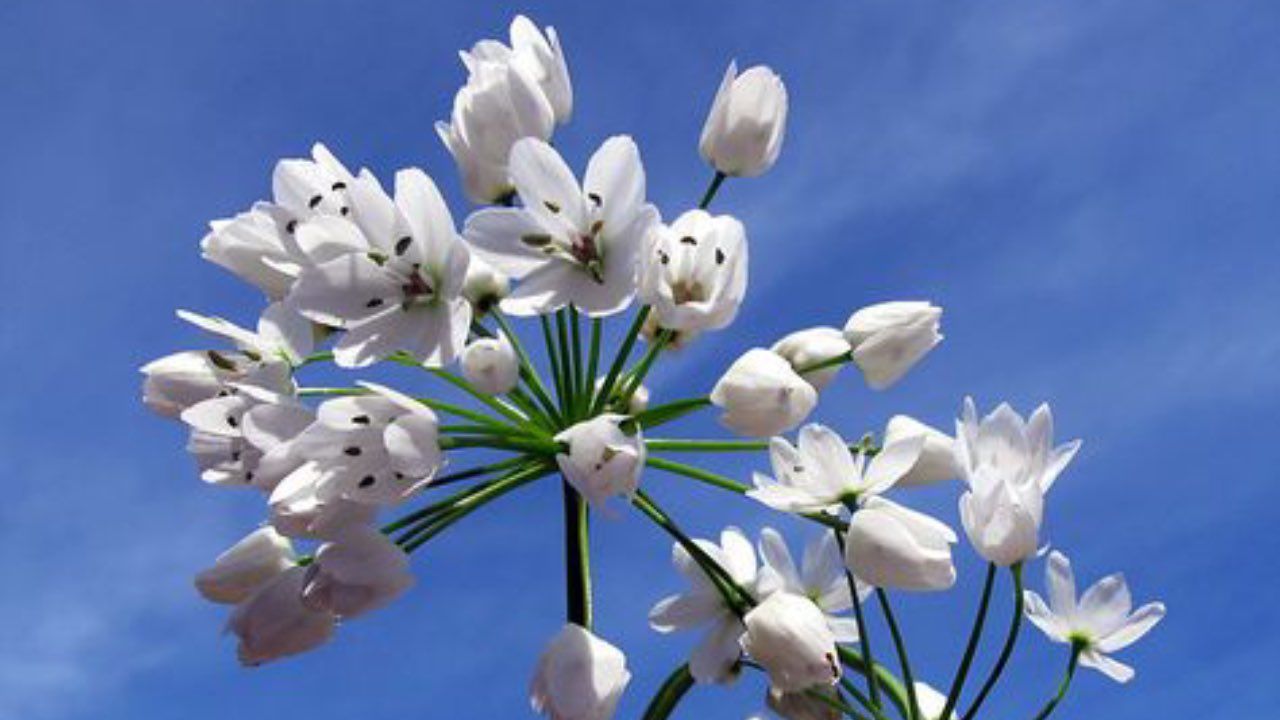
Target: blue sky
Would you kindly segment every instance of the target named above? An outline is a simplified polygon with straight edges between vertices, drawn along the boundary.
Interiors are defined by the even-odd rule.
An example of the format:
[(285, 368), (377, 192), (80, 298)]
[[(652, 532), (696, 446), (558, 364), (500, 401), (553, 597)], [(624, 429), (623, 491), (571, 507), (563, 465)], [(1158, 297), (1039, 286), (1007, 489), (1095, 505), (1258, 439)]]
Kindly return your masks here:
[[(7, 383), (0, 409), (0, 447), (9, 488), (0, 512), (0, 720), (271, 717), (525, 717), (528, 669), (562, 617), (558, 495), (550, 482), (502, 501), (415, 557), (420, 586), (390, 609), (343, 627), (337, 642), (303, 658), (251, 671), (235, 666), (232, 641), (218, 634), (225, 613), (196, 597), (189, 576), (259, 520), (259, 499), (205, 488), (194, 475), (179, 428), (149, 415), (137, 401), (137, 367), (150, 358), (206, 341), (171, 315), (176, 306), (252, 321), (258, 295), (197, 256), (204, 224), (268, 194), (271, 164), (323, 140), (345, 160), (388, 176), (401, 165), (423, 165), (446, 189), (459, 219), (467, 212), (452, 165), (431, 130), (464, 76), (454, 52), (500, 32), (517, 9), (560, 28), (578, 95), (574, 121), (555, 140), (576, 167), (611, 133), (635, 135), (649, 172), (651, 197), (670, 218), (693, 203), (708, 178), (695, 147), (705, 110), (728, 59), (772, 64), (789, 83), (793, 114), (781, 161), (767, 177), (727, 184), (716, 206), (745, 220), (752, 243), (752, 289), (737, 324), (662, 364), (653, 379), (658, 397), (703, 393), (738, 352), (808, 324), (839, 324), (854, 307), (890, 298), (930, 298), (946, 307), (946, 343), (896, 389), (875, 395), (849, 375), (825, 395), (817, 417), (855, 436), (902, 410), (946, 428), (966, 393), (986, 408), (1006, 398), (1023, 410), (1050, 400), (1063, 438), (1085, 437), (1085, 449), (1051, 494), (1049, 536), (1088, 581), (1123, 568), (1139, 601), (1164, 599), (1171, 615), (1126, 657), (1140, 672), (1129, 688), (1083, 673), (1060, 718), (1264, 717), (1280, 699), (1268, 673), (1280, 644), (1275, 611), (1280, 403), (1280, 202), (1279, 7), (1269, 2), (845, 2), (801, 9), (770, 2), (523, 4), (370, 0), (251, 2), (9, 0), (0, 6), (0, 304), (0, 353)], [(679, 587), (666, 540), (636, 514), (595, 525), (599, 631), (627, 650), (636, 676), (619, 717), (633, 717), (694, 638), (657, 636), (644, 625), (649, 604)], [(903, 598), (900, 611), (920, 675), (941, 685), (956, 663), (981, 576), (978, 562), (961, 546), (961, 583), (951, 594)], [(810, 529), (666, 475), (648, 475), (644, 485), (696, 534), (777, 524), (799, 543)], [(994, 717), (1029, 717), (1056, 682), (1063, 651), (1030, 631), (1020, 643), (1014, 674), (988, 707)], [(698, 689), (678, 717), (741, 718), (760, 705), (761, 679), (746, 676), (735, 689)], [(919, 492), (907, 500), (957, 525), (955, 486)], [(765, 458), (741, 456), (712, 463), (743, 478)], [(680, 426), (688, 435), (722, 436), (709, 416)]]

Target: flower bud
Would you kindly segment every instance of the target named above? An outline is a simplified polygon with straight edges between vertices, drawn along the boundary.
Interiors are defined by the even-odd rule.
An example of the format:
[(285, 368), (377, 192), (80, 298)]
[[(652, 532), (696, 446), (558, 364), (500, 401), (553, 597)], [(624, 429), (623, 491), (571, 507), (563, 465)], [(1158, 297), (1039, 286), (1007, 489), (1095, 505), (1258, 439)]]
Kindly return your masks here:
[(303, 604), (301, 594), (307, 571), (305, 567), (294, 567), (277, 576), (253, 595), (235, 608), (228, 623), (228, 630), (239, 637), (238, 656), (243, 665), (255, 666), (276, 659), (305, 652), (321, 645), (331, 637), (337, 620), (330, 612), (313, 610)]
[(257, 589), (296, 564), (296, 559), (291, 542), (270, 527), (263, 527), (247, 535), (218, 557), (213, 566), (200, 572), (195, 579), (195, 585), (202, 596), (213, 602), (236, 605), (251, 596)]
[(778, 355), (765, 349), (757, 348), (748, 351), (732, 364), (713, 389), (710, 398), (712, 404), (724, 410), (720, 422), (736, 433), (754, 437), (766, 437), (781, 434), (799, 425), (815, 407), (817, 400), (816, 390), (795, 372), (787, 361)]
[(947, 589), (955, 583), (956, 573), (952, 560), (950, 545), (957, 541), (955, 533), (944, 524), (929, 516), (909, 509), (880, 497), (871, 497), (853, 515), (847, 532), (845, 561), (848, 568), (863, 582), (877, 587), (927, 591)]
[(747, 246), (744, 228), (738, 220), (727, 215), (713, 216), (703, 210), (695, 209), (684, 213), (670, 225), (656, 225), (649, 235), (649, 251), (642, 256), (640, 295), (652, 306), (656, 322), (662, 328), (684, 332), (720, 329), (732, 322), (745, 293), (747, 280)]
[(325, 610), (345, 619), (355, 617), (386, 605), (412, 586), (414, 580), (408, 569), (408, 558), (402, 549), (381, 532), (369, 526), (351, 526), (338, 535), (336, 539), (321, 546), (308, 570), (306, 581), (302, 589), (302, 602), (312, 609)]
[(837, 659), (835, 639), (823, 613), (812, 600), (789, 592), (774, 592), (744, 616), (746, 632), (741, 639), (742, 648), (768, 671), (771, 687), (782, 692), (797, 692), (816, 686), (832, 685), (840, 679), (841, 669)]
[(700, 142), (700, 153), (717, 171), (730, 176), (754, 176), (762, 174), (773, 166), (779, 154), (784, 136), (788, 104), (786, 88), (781, 79), (767, 66), (753, 66), (738, 76), (735, 62), (729, 65), (704, 126)]
[[(850, 353), (850, 346), (839, 329), (828, 327), (815, 327), (794, 332), (786, 336), (773, 345), (771, 350), (788, 361), (797, 372), (802, 368)], [(817, 390), (822, 390), (834, 379), (844, 363), (802, 373), (801, 376)]]
[(844, 336), (853, 348), (853, 361), (862, 371), (869, 386), (878, 390), (886, 389), (895, 383), (930, 350), (943, 339), (939, 331), (942, 309), (925, 301), (899, 301), (882, 303), (862, 308), (851, 315), (844, 328)]
[(959, 470), (954, 459), (954, 439), (944, 433), (906, 415), (895, 415), (887, 424), (884, 436), (884, 443), (886, 447), (894, 443), (911, 437), (920, 436), (924, 438), (923, 448), (919, 457), (908, 473), (896, 482), (899, 487), (924, 485), (959, 478)]
[(474, 316), (480, 317), (498, 305), (501, 300), (510, 294), (510, 280), (508, 276), (495, 268), (477, 254), (473, 254), (467, 269), (462, 292), (463, 296), (472, 304)]
[(461, 356), (461, 368), (465, 379), (482, 392), (491, 395), (500, 395), (511, 391), (517, 386), (519, 379), (519, 363), (514, 348), (505, 334), (500, 333), (497, 337), (478, 338), (467, 345)]
[(626, 434), (620, 427), (626, 416), (614, 414), (603, 414), (572, 426), (555, 436), (555, 441), (569, 444), (568, 453), (556, 454), (557, 463), (566, 480), (593, 505), (600, 506), (611, 497), (618, 495), (632, 496), (638, 487), (640, 476), (644, 466), (646, 451), (639, 428), (633, 435)]
[(576, 624), (566, 624), (539, 658), (530, 689), (531, 707), (553, 720), (608, 720), (613, 717), (618, 703), (631, 677), (626, 667), (626, 656), (617, 648)]

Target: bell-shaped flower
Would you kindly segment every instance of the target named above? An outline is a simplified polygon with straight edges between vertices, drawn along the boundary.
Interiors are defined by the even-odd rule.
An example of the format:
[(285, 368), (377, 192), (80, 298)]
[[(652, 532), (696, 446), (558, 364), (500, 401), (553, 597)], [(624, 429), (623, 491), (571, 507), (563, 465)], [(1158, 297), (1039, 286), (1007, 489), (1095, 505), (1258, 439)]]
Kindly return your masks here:
[(812, 386), (796, 373), (788, 362), (777, 354), (761, 348), (756, 348), (748, 351), (734, 362), (717, 383), (710, 394), (710, 402), (724, 411), (719, 421), (733, 432), (754, 437), (766, 437), (788, 431), (801, 423), (817, 405), (817, 393)]
[(1088, 589), (1077, 602), (1075, 580), (1070, 562), (1065, 555), (1053, 550), (1049, 556), (1046, 569), (1047, 602), (1033, 591), (1025, 591), (1026, 617), (1055, 642), (1078, 645), (1081, 649), (1080, 664), (1098, 670), (1118, 682), (1128, 682), (1135, 674), (1133, 668), (1113, 659), (1110, 655), (1134, 643), (1148, 632), (1164, 617), (1166, 610), (1163, 603), (1152, 602), (1133, 611), (1131, 595), (1123, 574), (1108, 575)]
[(234, 386), (243, 385), (262, 387), (284, 394), (294, 391), (290, 366), (282, 360), (271, 360), (237, 351), (212, 351), (185, 351), (162, 357), (143, 366), (143, 402), (154, 412), (167, 417), (179, 417), (183, 411), (201, 402), (232, 393)]
[(746, 494), (768, 506), (784, 512), (838, 512), (844, 505), (883, 493), (893, 486), (916, 462), (925, 441), (920, 436), (907, 437), (887, 445), (871, 459), (864, 453), (853, 453), (844, 439), (831, 429), (816, 423), (801, 428), (797, 447), (781, 436), (770, 439), (770, 458), (775, 476), (771, 477), (758, 473), (753, 475), (754, 488)]
[(670, 225), (656, 225), (651, 233), (647, 251), (642, 257), (640, 295), (651, 307), (659, 327), (684, 332), (698, 332), (723, 328), (732, 322), (746, 292), (748, 265), (747, 243), (743, 224), (729, 215), (714, 216), (701, 209), (686, 211)]
[(736, 62), (731, 62), (719, 87), (701, 134), (700, 151), (704, 159), (719, 172), (729, 176), (754, 176), (762, 174), (773, 166), (780, 152), (785, 133), (788, 105), (787, 91), (780, 77), (766, 66), (754, 66), (738, 75)]
[(923, 438), (923, 446), (918, 459), (907, 473), (896, 482), (896, 487), (914, 487), (960, 478), (960, 471), (955, 461), (954, 442), (953, 438), (934, 428), (906, 415), (894, 415), (887, 424), (884, 435), (884, 445), (888, 446), (909, 438), (918, 436)]
[(509, 196), (515, 187), (509, 178), (508, 163), (512, 147), (519, 140), (528, 136), (549, 141), (555, 124), (567, 121), (572, 111), (572, 90), (566, 62), (554, 29), (547, 27), (545, 35), (525, 16), (517, 16), (510, 26), (510, 47), (496, 40), (483, 40), (460, 54), (469, 74), (466, 84), (455, 94), (450, 123), (438, 122), (435, 129), (458, 166), (467, 196), (474, 202), (483, 204), (496, 202)]
[(218, 557), (213, 566), (198, 573), (194, 583), (201, 595), (212, 602), (228, 604), (237, 604), (249, 598), (255, 591), (280, 574), (296, 565), (296, 556), (289, 540), (268, 526), (258, 529), (243, 538)]
[[(740, 651), (739, 639), (745, 630), (741, 620), (724, 600), (714, 583), (684, 547), (677, 543), (673, 545), (672, 563), (690, 585), (690, 589), (684, 593), (666, 597), (654, 605), (649, 614), (650, 626), (658, 632), (665, 633), (705, 626), (707, 630), (690, 657), (689, 670), (698, 683), (725, 683), (735, 678)], [(757, 582), (758, 570), (755, 554), (750, 542), (739, 529), (731, 527), (722, 531), (719, 545), (705, 539), (694, 539), (695, 543), (744, 591), (753, 592)]]
[(226, 628), (239, 638), (238, 654), (241, 663), (248, 666), (256, 666), (272, 660), (305, 652), (324, 644), (333, 634), (337, 619), (332, 613), (307, 607), (302, 600), (302, 591), (307, 575), (307, 567), (295, 566), (278, 575), (243, 602), (236, 606)]
[(315, 462), (307, 462), (289, 474), (275, 486), (268, 497), (269, 521), (278, 532), (287, 537), (324, 540), (338, 537), (350, 526), (369, 525), (375, 520), (378, 506), (346, 499), (335, 493), (329, 475), (321, 470)]
[(925, 514), (912, 510), (881, 497), (870, 497), (851, 517), (846, 538), (845, 565), (863, 582), (878, 587), (920, 591), (944, 590), (952, 586), (957, 578), (950, 547), (957, 539), (955, 533), (943, 523)]
[(1039, 529), (1043, 519), (1045, 494), (1082, 444), (1078, 440), (1054, 448), (1052, 415), (1048, 405), (1041, 405), (1026, 422), (1007, 404), (1002, 404), (980, 421), (972, 398), (966, 398), (962, 417), (957, 422), (956, 463), (969, 489), (960, 499), (960, 516), (968, 537), (983, 557), (999, 565), (1011, 565), (1035, 554), (1039, 544)]
[[(775, 529), (766, 527), (762, 530), (759, 542), (759, 552), (764, 564), (760, 571), (757, 583), (758, 594), (767, 596), (775, 592), (786, 592), (808, 598), (823, 612), (828, 626), (838, 642), (854, 642), (860, 637), (855, 619), (840, 614), (852, 609), (852, 598), (842, 556), (832, 533), (824, 532), (816, 536), (805, 548), (801, 565), (797, 567), (783, 537)], [(859, 598), (863, 599), (871, 592), (872, 588), (859, 584)]]
[(371, 174), (364, 170), (349, 189), (355, 217), (374, 249), (367, 253), (351, 253), (302, 271), (288, 299), (302, 314), (317, 322), (346, 330), (335, 346), (335, 361), (343, 367), (363, 367), (403, 350), (428, 366), (443, 366), (453, 361), (464, 347), (471, 320), (471, 306), (461, 294), (470, 253), (457, 235), (451, 215), (433, 181), (422, 170), (410, 169), (397, 172), (394, 201)]
[(853, 349), (852, 360), (862, 371), (867, 384), (874, 389), (883, 390), (894, 384), (942, 339), (939, 329), (942, 309), (925, 301), (897, 301), (877, 304), (860, 309), (851, 315), (844, 328), (845, 337)]
[(743, 650), (768, 671), (771, 687), (784, 692), (797, 692), (811, 687), (836, 684), (841, 676), (841, 666), (837, 659), (836, 639), (829, 627), (825, 615), (815, 603), (806, 597), (781, 590), (769, 595), (744, 616), (745, 633), (740, 640)]
[(578, 423), (556, 435), (554, 440), (568, 445), (568, 450), (555, 456), (564, 478), (594, 506), (602, 507), (609, 498), (620, 495), (629, 498), (636, 493), (646, 457), (646, 450), (642, 435), (638, 428), (630, 435), (621, 428), (626, 416), (606, 413)]
[(290, 396), (282, 395), (251, 385), (233, 385), (223, 394), (196, 404), (183, 411), (179, 417), (192, 429), (187, 448), (196, 460), (204, 481), (214, 485), (257, 486), (257, 471), (261, 461), (274, 444), (271, 439), (298, 435), (309, 420), (309, 411)]
[(774, 344), (770, 350), (787, 360), (796, 371), (817, 390), (821, 390), (833, 381), (844, 363), (803, 372), (799, 372), (804, 368), (835, 358), (847, 355), (850, 351), (850, 346), (839, 329), (828, 327), (814, 327), (789, 334)]
[(533, 710), (555, 720), (608, 720), (614, 716), (617, 705), (631, 678), (623, 651), (578, 625), (569, 623), (554, 637), (537, 662), (530, 688), (530, 700)]
[(581, 186), (560, 155), (547, 142), (529, 137), (512, 146), (509, 172), (523, 207), (481, 209), (468, 219), (464, 233), (477, 254), (501, 271), (521, 281), (501, 304), (504, 311), (514, 315), (545, 314), (572, 304), (594, 318), (622, 311), (636, 294), (638, 261), (651, 228), (660, 220), (656, 209), (645, 202), (645, 175), (635, 143), (627, 136), (615, 136), (605, 141), (590, 160)]
[(464, 378), (480, 391), (490, 395), (498, 395), (508, 393), (517, 386), (519, 379), (519, 361), (513, 346), (505, 334), (500, 333), (495, 337), (483, 337), (472, 340), (463, 351), (460, 364)]
[(308, 571), (302, 591), (302, 602), (312, 609), (325, 610), (344, 619), (353, 618), (384, 606), (396, 598), (413, 585), (414, 579), (409, 570), (408, 557), (402, 549), (376, 528), (360, 525), (346, 527), (332, 540), (320, 546)]
[(498, 306), (501, 300), (510, 294), (510, 281), (506, 274), (501, 272), (477, 255), (473, 255), (469, 264), (462, 291), (464, 297), (471, 303), (474, 316), (481, 317)]

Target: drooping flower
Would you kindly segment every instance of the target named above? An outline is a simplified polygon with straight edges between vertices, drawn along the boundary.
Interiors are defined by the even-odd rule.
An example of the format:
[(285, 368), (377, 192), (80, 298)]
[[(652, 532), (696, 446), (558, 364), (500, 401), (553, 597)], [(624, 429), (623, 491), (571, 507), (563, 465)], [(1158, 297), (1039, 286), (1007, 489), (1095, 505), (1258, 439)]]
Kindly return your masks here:
[(956, 464), (954, 450), (955, 442), (953, 438), (932, 427), (906, 415), (894, 415), (887, 424), (884, 435), (884, 444), (887, 446), (910, 437), (918, 436), (924, 438), (923, 446), (919, 457), (909, 471), (895, 484), (899, 487), (915, 487), (953, 479), (960, 477), (960, 470)]
[(1075, 455), (1081, 444), (1079, 440), (1053, 447), (1053, 424), (1051, 411), (1047, 405), (1041, 405), (1026, 422), (1006, 403), (979, 421), (973, 399), (966, 398), (961, 419), (957, 421), (956, 463), (969, 489), (960, 499), (960, 512), (962, 523), (971, 542), (983, 557), (999, 565), (1011, 565), (1035, 554), (1039, 543), (1039, 530), (1043, 519), (1045, 495), (1058, 476)]
[(241, 385), (256, 386), (282, 393), (293, 392), (293, 383), (289, 365), (282, 360), (251, 356), (241, 351), (185, 351), (162, 357), (143, 366), (143, 402), (154, 412), (167, 417), (178, 417), (185, 410), (203, 401), (231, 393), (234, 386)]
[(728, 215), (713, 216), (702, 209), (686, 211), (670, 225), (656, 225), (651, 232), (648, 251), (642, 256), (640, 294), (652, 308), (656, 323), (662, 328), (689, 333), (723, 328), (733, 321), (746, 290), (748, 267), (747, 243), (744, 228), (738, 220)]
[(785, 133), (788, 104), (787, 91), (781, 79), (767, 66), (754, 66), (738, 75), (736, 62), (731, 62), (719, 87), (703, 129), (700, 142), (700, 153), (717, 171), (729, 176), (754, 176), (762, 174), (772, 167), (780, 152)]
[(346, 330), (334, 347), (335, 361), (342, 367), (365, 367), (401, 349), (428, 366), (443, 366), (453, 361), (464, 347), (472, 316), (470, 304), (461, 295), (470, 256), (457, 234), (451, 215), (433, 181), (422, 170), (410, 169), (397, 172), (394, 200), (386, 194), (374, 176), (366, 171), (354, 180), (349, 191), (354, 217), (374, 248), (370, 252), (348, 254), (302, 271), (288, 299), (299, 312), (315, 321)]
[[(204, 481), (213, 485), (256, 486), (258, 466), (273, 443), (270, 439), (297, 434), (309, 419), (309, 412), (293, 398), (250, 385), (234, 385), (226, 392), (193, 405), (182, 412), (180, 418), (192, 429), (187, 448), (196, 460)], [(261, 447), (253, 441), (261, 439), (265, 447)]]
[[(692, 676), (698, 683), (724, 683), (734, 679), (740, 652), (739, 639), (745, 630), (741, 620), (725, 602), (712, 580), (687, 551), (678, 543), (673, 545), (672, 563), (691, 586), (687, 592), (666, 597), (654, 605), (649, 614), (650, 626), (659, 633), (666, 633), (706, 625), (708, 629), (691, 655), (689, 665)], [(750, 542), (739, 529), (731, 527), (722, 531), (719, 545), (705, 539), (694, 539), (698, 547), (723, 569), (739, 587), (750, 593), (755, 589), (758, 569), (755, 554)]]
[(202, 571), (195, 577), (195, 585), (201, 595), (212, 602), (228, 604), (237, 604), (247, 599), (259, 588), (296, 564), (296, 557), (291, 542), (269, 526), (260, 528), (249, 534), (218, 556), (213, 566)]
[(942, 309), (925, 301), (899, 301), (876, 304), (860, 309), (851, 315), (844, 328), (845, 337), (853, 349), (852, 360), (861, 370), (868, 385), (874, 389), (883, 390), (894, 384), (942, 339), (939, 329)]
[(796, 373), (785, 359), (765, 349), (757, 348), (748, 351), (734, 362), (717, 383), (710, 394), (712, 404), (724, 410), (719, 421), (734, 432), (753, 437), (766, 437), (788, 431), (801, 423), (816, 406), (817, 394), (813, 387)]
[(485, 337), (472, 340), (463, 351), (460, 364), (465, 379), (482, 392), (492, 395), (504, 394), (514, 389), (519, 382), (519, 361), (513, 346), (504, 333), (500, 333), (495, 337)]
[(272, 660), (305, 652), (321, 645), (331, 637), (336, 625), (336, 617), (327, 611), (310, 609), (302, 601), (302, 591), (307, 574), (307, 567), (296, 566), (279, 574), (234, 609), (226, 627), (239, 638), (238, 654), (241, 663), (248, 666), (256, 666)]
[(794, 692), (817, 686), (834, 684), (840, 680), (841, 668), (836, 656), (836, 639), (828, 626), (824, 613), (808, 598), (780, 590), (768, 596), (744, 616), (745, 634), (739, 639), (743, 650), (767, 670), (772, 687), (784, 692)]
[(637, 285), (637, 264), (650, 230), (659, 220), (657, 209), (645, 202), (645, 177), (638, 151), (630, 137), (616, 135), (605, 142), (590, 160), (581, 187), (560, 155), (544, 141), (528, 138), (518, 141), (511, 150), (510, 174), (523, 206), (518, 208), (486, 208), (469, 217), (464, 234), (476, 253), (502, 272), (521, 281), (501, 304), (504, 311), (517, 316), (548, 313), (572, 304), (594, 318), (622, 311), (634, 297)]
[(553, 720), (608, 720), (614, 716), (616, 708), (632, 676), (626, 667), (626, 658), (622, 651), (579, 625), (568, 623), (556, 635), (538, 660), (530, 688), (531, 708)]
[(844, 439), (831, 429), (816, 423), (807, 425), (799, 433), (798, 447), (790, 444), (784, 437), (773, 437), (770, 442), (770, 457), (775, 476), (771, 477), (756, 472), (753, 477), (754, 487), (747, 495), (775, 509), (785, 512), (838, 512), (843, 505), (883, 493), (890, 488), (916, 463), (924, 443), (923, 436), (909, 436), (888, 444), (869, 461), (865, 453), (853, 453)]
[(343, 619), (350, 619), (384, 606), (392, 601), (413, 585), (414, 579), (408, 568), (408, 557), (402, 549), (376, 528), (363, 525), (353, 525), (345, 528), (333, 539), (319, 547), (311, 564), (302, 591), (303, 603), (312, 609), (325, 610)]
[(317, 463), (307, 462), (289, 474), (275, 486), (268, 497), (269, 521), (282, 535), (289, 537), (321, 540), (335, 538), (350, 526), (369, 525), (374, 521), (378, 509), (377, 505), (349, 500), (335, 493), (326, 473), (321, 471)]
[(495, 40), (484, 40), (460, 54), (469, 74), (467, 82), (455, 95), (450, 122), (436, 123), (436, 131), (458, 164), (467, 196), (476, 203), (493, 203), (509, 195), (514, 188), (508, 173), (508, 162), (512, 147), (519, 139), (528, 137), (549, 140), (555, 124), (567, 122), (572, 110), (572, 89), (566, 63), (555, 29), (547, 27), (545, 37), (525, 16), (517, 16), (510, 25), (511, 46)]
[(566, 480), (594, 506), (601, 507), (609, 498), (619, 495), (629, 497), (635, 494), (644, 465), (646, 452), (642, 434), (638, 428), (629, 436), (621, 426), (626, 416), (606, 413), (578, 423), (556, 435), (555, 441), (568, 444), (568, 451), (556, 455), (557, 463)]
[[(838, 642), (854, 642), (860, 637), (856, 620), (840, 614), (852, 609), (852, 598), (842, 556), (833, 535), (828, 532), (819, 533), (805, 548), (801, 566), (797, 567), (782, 535), (772, 528), (762, 529), (758, 548), (764, 564), (759, 573), (757, 584), (758, 593), (764, 598), (775, 592), (787, 592), (810, 599), (824, 614), (827, 624)], [(863, 599), (871, 592), (872, 588), (859, 584), (859, 598)]]
[[(850, 352), (851, 348), (839, 329), (828, 327), (815, 327), (790, 333), (774, 344), (770, 350), (788, 361), (797, 372), (804, 368), (835, 358), (841, 357)], [(844, 363), (802, 372), (801, 376), (817, 390), (821, 390), (833, 381)]]
[(1135, 674), (1133, 668), (1113, 659), (1110, 655), (1134, 643), (1148, 632), (1164, 617), (1166, 610), (1163, 603), (1151, 602), (1133, 611), (1131, 596), (1123, 575), (1115, 574), (1105, 577), (1089, 588), (1077, 602), (1075, 581), (1069, 558), (1054, 550), (1049, 556), (1046, 568), (1046, 585), (1049, 598), (1048, 603), (1034, 591), (1025, 591), (1026, 616), (1054, 642), (1081, 646), (1080, 664), (1096, 669), (1114, 680), (1123, 683), (1128, 682)]
[(957, 578), (949, 547), (957, 541), (955, 533), (943, 523), (929, 516), (880, 497), (871, 497), (852, 515), (846, 537), (846, 564), (859, 580), (877, 587), (922, 591), (944, 590), (952, 586)]

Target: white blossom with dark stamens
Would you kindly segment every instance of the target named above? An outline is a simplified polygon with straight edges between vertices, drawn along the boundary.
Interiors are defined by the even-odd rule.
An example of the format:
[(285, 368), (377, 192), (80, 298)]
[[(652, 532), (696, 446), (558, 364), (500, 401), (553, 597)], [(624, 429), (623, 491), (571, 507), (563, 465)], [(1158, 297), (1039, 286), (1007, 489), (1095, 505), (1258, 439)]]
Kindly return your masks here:
[[(251, 385), (236, 384), (229, 387), (226, 393), (198, 403), (183, 411), (179, 417), (192, 429), (187, 448), (196, 460), (202, 480), (211, 484), (233, 486), (253, 486), (268, 489), (294, 461), (279, 452), (271, 452), (277, 445), (298, 435), (309, 421), (310, 411), (290, 396), (276, 393)], [(261, 485), (257, 473), (263, 460), (269, 453), (272, 457), (272, 465), (277, 475), (265, 485)]]
[(282, 302), (276, 302), (265, 308), (258, 321), (256, 332), (250, 331), (222, 318), (214, 316), (205, 316), (183, 310), (177, 311), (178, 317), (200, 328), (232, 342), (246, 355), (260, 357), (263, 361), (282, 360), (296, 365), (312, 352), (315, 342), (312, 323)]
[(748, 268), (747, 244), (743, 224), (729, 215), (713, 216), (703, 210), (695, 209), (684, 213), (670, 225), (657, 225), (651, 232), (646, 253), (642, 257), (640, 294), (651, 305), (658, 325), (663, 328), (687, 332), (720, 329), (731, 323), (745, 294)]

